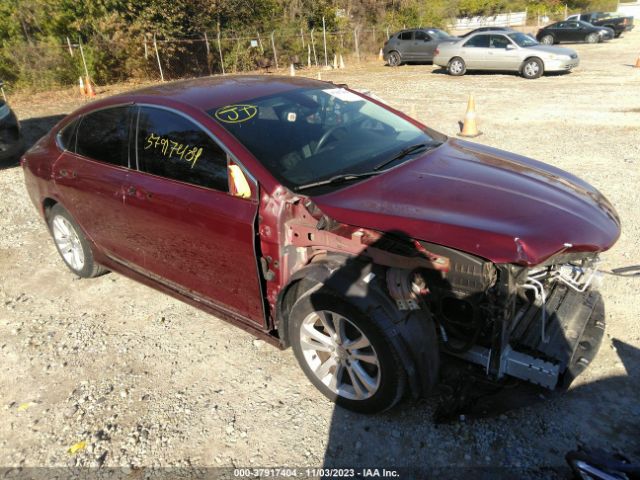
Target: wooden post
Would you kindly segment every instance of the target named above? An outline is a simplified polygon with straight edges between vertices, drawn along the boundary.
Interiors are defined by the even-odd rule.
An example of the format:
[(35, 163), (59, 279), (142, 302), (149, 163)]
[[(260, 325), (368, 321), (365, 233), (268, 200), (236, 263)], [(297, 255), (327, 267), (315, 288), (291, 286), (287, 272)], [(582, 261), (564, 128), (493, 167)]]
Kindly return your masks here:
[(161, 78), (161, 81), (164, 81), (164, 77), (160, 59), (159, 52), (157, 47), (156, 34), (154, 33), (153, 39), (154, 47), (156, 55), (158, 65)]
[(328, 57), (327, 50), (326, 35), (326, 31), (325, 18), (323, 15), (322, 19), (323, 25), (323, 36), (324, 50), (325, 62), (325, 66), (328, 67)]
[(85, 72), (85, 75), (88, 79), (89, 75), (87, 66), (86, 61), (83, 50), (81, 39), (79, 37), (79, 47), (83, 63)]
[(311, 45), (309, 44), (307, 44), (308, 54), (308, 68), (312, 67), (311, 66)]
[(303, 30), (301, 27), (300, 31), (302, 43), (302, 48), (304, 51), (305, 45), (305, 43)]
[(210, 57), (211, 58), (210, 48), (208, 38), (206, 31), (204, 33), (204, 38), (206, 50), (207, 61), (207, 65), (210, 77), (213, 73), (212, 72)]
[(69, 51), (71, 56), (72, 56), (73, 58), (74, 54), (70, 40), (68, 36), (66, 38)]
[(318, 62), (315, 45), (314, 33), (314, 29), (311, 29), (310, 35), (311, 39), (313, 53), (315, 66), (318, 67)]
[(565, 13), (564, 18), (565, 20), (568, 16), (568, 6), (569, 5), (565, 4)]
[(223, 53), (222, 54), (221, 43), (220, 32), (218, 29), (217, 36), (217, 42), (220, 59), (221, 64), (222, 74), (225, 75), (225, 71)]
[(274, 58), (275, 66), (276, 69), (278, 69), (278, 64), (277, 53), (275, 45), (274, 36), (275, 32), (274, 30), (271, 34), (271, 40)]
[(3, 86), (0, 86), (0, 91), (2, 95), (3, 99), (5, 102), (6, 103), (7, 101), (5, 93)]
[(387, 40), (389, 40), (390, 36), (389, 31), (389, 27), (387, 24), (386, 31)]
[(148, 60), (148, 48), (146, 40), (146, 34), (143, 40), (144, 52), (145, 61), (147, 58)]
[(354, 30), (354, 40), (356, 53), (356, 57), (359, 63), (360, 59), (360, 56), (358, 40), (358, 28), (357, 26)]
[(262, 43), (260, 34), (257, 30), (256, 34), (257, 33), (258, 44), (262, 55), (263, 53), (264, 55), (264, 50), (263, 43)]

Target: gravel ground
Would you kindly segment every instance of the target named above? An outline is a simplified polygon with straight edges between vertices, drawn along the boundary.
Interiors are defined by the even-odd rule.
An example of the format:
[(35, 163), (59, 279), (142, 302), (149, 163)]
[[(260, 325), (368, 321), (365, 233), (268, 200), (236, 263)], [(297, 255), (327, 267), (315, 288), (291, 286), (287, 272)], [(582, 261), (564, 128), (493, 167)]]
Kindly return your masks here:
[[(463, 418), (438, 426), (431, 420), (438, 399), (404, 402), (398, 410), (374, 417), (357, 416), (335, 407), (310, 386), (290, 351), (281, 352), (233, 326), (114, 273), (91, 280), (79, 280), (66, 270), (25, 192), (20, 168), (0, 170), (0, 352), (4, 367), (0, 372), (0, 467), (83, 466), (123, 467), (376, 466), (451, 467), (450, 472), (463, 472), (462, 468), (487, 466), (522, 477), (564, 476), (563, 455), (579, 442), (598, 447), (618, 449), (640, 460), (640, 304), (638, 279), (607, 278), (602, 290), (606, 301), (608, 330), (598, 357), (567, 394), (542, 394), (537, 402), (482, 418)], [(640, 69), (631, 68), (640, 49), (640, 30), (605, 45), (573, 45), (583, 60), (576, 72), (528, 81), (511, 74), (471, 74), (453, 79), (430, 65), (413, 65), (392, 69), (374, 61), (335, 71), (322, 71), (323, 78), (374, 92), (395, 107), (412, 114), (439, 131), (455, 136), (470, 93), (475, 95), (480, 129), (485, 133), (476, 141), (530, 156), (575, 173), (598, 187), (615, 205), (623, 221), (622, 236), (613, 249), (602, 256), (606, 268), (640, 263)], [(23, 123), (28, 142), (33, 142), (61, 117), (83, 103), (74, 90), (17, 96), (9, 99)], [(129, 84), (99, 90), (101, 96), (130, 88)]]

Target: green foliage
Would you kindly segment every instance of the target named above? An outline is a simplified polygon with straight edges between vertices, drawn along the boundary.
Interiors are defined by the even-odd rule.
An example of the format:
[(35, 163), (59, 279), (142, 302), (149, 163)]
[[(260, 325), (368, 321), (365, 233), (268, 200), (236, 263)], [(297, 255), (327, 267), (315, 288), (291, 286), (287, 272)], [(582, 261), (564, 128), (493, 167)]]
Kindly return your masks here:
[[(33, 86), (40, 88), (75, 83), (84, 70), (77, 47), (82, 42), (88, 70), (94, 81), (101, 84), (134, 77), (153, 78), (159, 74), (152, 41), (155, 34), (167, 79), (220, 71), (220, 59), (216, 43), (217, 31), (227, 37), (222, 46), (226, 72), (255, 68), (263, 57), (272, 58), (269, 36), (275, 30), (282, 66), (296, 58), (305, 64), (307, 52), (296, 32), (314, 29), (318, 57), (324, 60), (321, 45), (322, 19), (326, 23), (329, 54), (353, 52), (353, 30), (362, 31), (361, 46), (375, 52), (386, 27), (393, 31), (406, 26), (444, 26), (452, 17), (466, 15), (486, 15), (527, 9), (533, 15), (541, 14), (562, 15), (566, 1), (570, 10), (615, 10), (615, 0), (6, 0), (0, 0), (0, 76), (14, 87)], [(261, 31), (263, 49), (251, 48), (249, 41)], [(208, 32), (211, 47), (208, 53), (202, 40), (204, 32)], [(67, 38), (75, 45), (73, 57), (68, 51)], [(375, 26), (379, 37), (372, 30)]]

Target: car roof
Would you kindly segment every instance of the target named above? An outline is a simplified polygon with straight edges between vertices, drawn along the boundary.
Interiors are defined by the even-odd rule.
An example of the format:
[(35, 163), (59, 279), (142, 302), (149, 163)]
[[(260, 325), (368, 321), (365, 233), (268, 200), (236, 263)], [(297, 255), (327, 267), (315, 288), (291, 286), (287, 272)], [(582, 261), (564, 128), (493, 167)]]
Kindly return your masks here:
[(142, 102), (146, 101), (165, 100), (176, 102), (201, 110), (206, 111), (222, 106), (238, 103), (260, 97), (303, 88), (330, 88), (331, 83), (300, 77), (256, 75), (217, 75), (194, 79), (163, 83), (120, 94), (109, 98), (121, 101)]
[(500, 34), (504, 35), (510, 33), (516, 32), (517, 31), (507, 30), (501, 30), (493, 29), (491, 30), (487, 30), (474, 32), (471, 36), (490, 34), (494, 33), (495, 34)]

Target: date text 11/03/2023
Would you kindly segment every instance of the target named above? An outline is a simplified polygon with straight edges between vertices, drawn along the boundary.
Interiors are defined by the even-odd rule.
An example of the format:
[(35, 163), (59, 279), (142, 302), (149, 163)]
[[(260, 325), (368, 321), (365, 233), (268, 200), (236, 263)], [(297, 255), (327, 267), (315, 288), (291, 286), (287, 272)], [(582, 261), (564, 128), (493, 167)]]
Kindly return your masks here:
[(239, 478), (344, 478), (400, 478), (400, 472), (394, 469), (378, 468), (292, 468), (281, 467), (283, 468), (236, 468), (233, 472), (233, 476)]
[(154, 148), (155, 150), (159, 150), (162, 155), (170, 159), (175, 153), (180, 159), (190, 163), (192, 169), (203, 152), (203, 148), (201, 147), (186, 145), (169, 139), (169, 138), (151, 133), (146, 138), (144, 149)]

